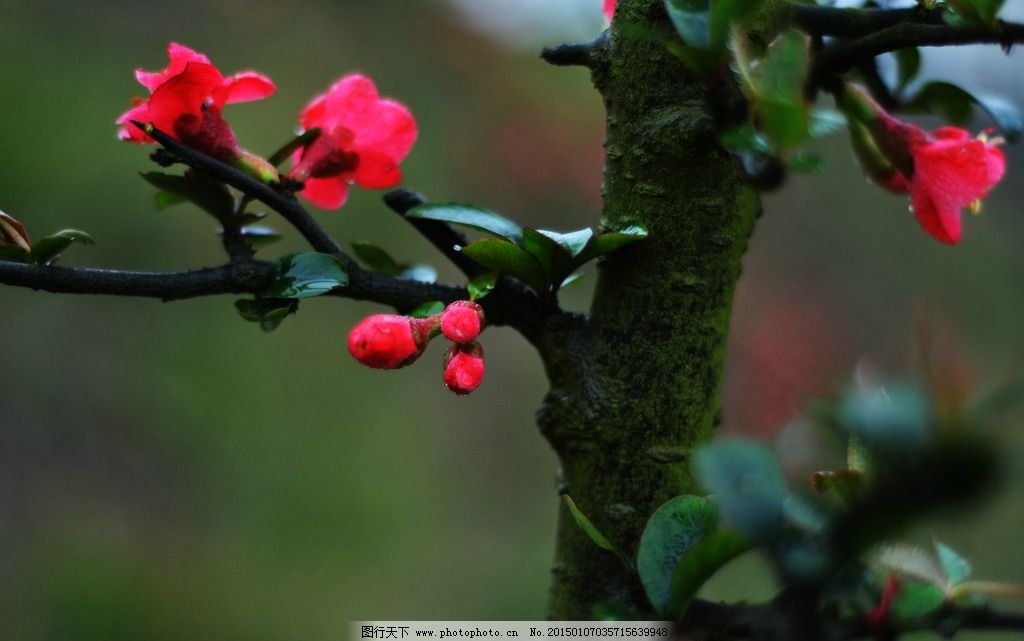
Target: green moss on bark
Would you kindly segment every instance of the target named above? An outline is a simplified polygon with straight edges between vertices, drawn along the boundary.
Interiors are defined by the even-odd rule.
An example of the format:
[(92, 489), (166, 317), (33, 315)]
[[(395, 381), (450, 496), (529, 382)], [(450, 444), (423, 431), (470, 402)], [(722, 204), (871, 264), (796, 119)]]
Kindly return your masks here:
[[(759, 197), (744, 181), (736, 160), (719, 145), (708, 89), (688, 69), (654, 40), (632, 37), (624, 31), (627, 23), (666, 37), (673, 37), (660, 0), (620, 0), (611, 40), (593, 72), (607, 109), (607, 152), (603, 227), (611, 230), (638, 223), (648, 227), (650, 237), (611, 255), (602, 264), (590, 318), (565, 315), (550, 320), (541, 347), (552, 386), (537, 421), (561, 459), (560, 485), (610, 540), (633, 555), (646, 519), (664, 500), (695, 490), (689, 456), (695, 446), (710, 437), (719, 417), (719, 397), (732, 297), (746, 247), (760, 209)], [(646, 602), (640, 584), (615, 556), (597, 547), (579, 530), (563, 505), (560, 515), (549, 616), (561, 619), (591, 618), (594, 605), (604, 600), (639, 608)]]

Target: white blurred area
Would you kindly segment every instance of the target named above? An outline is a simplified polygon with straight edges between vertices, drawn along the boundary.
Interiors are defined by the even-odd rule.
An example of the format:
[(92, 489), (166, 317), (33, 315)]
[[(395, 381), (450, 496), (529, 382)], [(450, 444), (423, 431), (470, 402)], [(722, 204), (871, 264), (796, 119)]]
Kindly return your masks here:
[(602, 0), (444, 0), (455, 9), (467, 26), (491, 38), (502, 45), (516, 50), (535, 51), (544, 46), (586, 40), (595, 36), (604, 27), (604, 17), (601, 11)]

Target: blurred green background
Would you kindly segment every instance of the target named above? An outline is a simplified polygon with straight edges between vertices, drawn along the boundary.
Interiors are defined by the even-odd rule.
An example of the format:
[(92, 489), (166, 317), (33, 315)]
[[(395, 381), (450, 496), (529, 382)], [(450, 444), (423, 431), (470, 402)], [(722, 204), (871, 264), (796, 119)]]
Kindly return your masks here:
[[(503, 328), (487, 332), (488, 376), (478, 393), (459, 399), (442, 388), (438, 345), (413, 367), (389, 374), (358, 367), (344, 349), (347, 330), (376, 306), (337, 299), (313, 300), (269, 336), (237, 317), (230, 297), (175, 302), (63, 296), (2, 287), (0, 430), (0, 638), (25, 640), (340, 639), (353, 619), (529, 619), (543, 617), (555, 522), (554, 457), (532, 423), (545, 386), (539, 361), (519, 336)], [(602, 108), (583, 71), (550, 68), (536, 59), (539, 46), (598, 32), (598, 0), (324, 1), (4, 2), (0, 6), (0, 208), (23, 221), (35, 237), (69, 226), (89, 230), (98, 245), (70, 249), (64, 264), (155, 270), (215, 265), (224, 261), (211, 219), (187, 206), (156, 212), (151, 188), (133, 174), (151, 169), (147, 149), (116, 142), (113, 121), (141, 91), (131, 70), (163, 68), (167, 41), (177, 40), (207, 54), (226, 73), (252, 68), (272, 76), (280, 90), (268, 101), (230, 107), (226, 114), (246, 148), (267, 154), (290, 137), (303, 104), (345, 72), (362, 71), (415, 112), (422, 136), (405, 166), (407, 184), (434, 198), (473, 201), (534, 225), (564, 230), (597, 223), (600, 205)], [(1009, 175), (988, 200), (983, 217), (967, 220), (964, 243), (952, 249), (925, 237), (900, 200), (865, 184), (841, 134), (819, 146), (830, 162), (827, 174), (796, 177), (767, 200), (739, 288), (726, 391), (726, 431), (773, 439), (798, 483), (821, 455), (795, 418), (808, 397), (829, 391), (860, 362), (897, 375), (913, 373), (921, 327), (938, 346), (940, 369), (959, 381), (991, 382), (1022, 363), (1024, 153), (1012, 147)], [(1024, 582), (1024, 432), (1011, 422), (992, 433), (1006, 453), (1008, 477), (1001, 494), (970, 512), (940, 517), (910, 537), (925, 541), (934, 534), (971, 557), (979, 577)], [(317, 214), (338, 239), (378, 241), (402, 259), (432, 262), (447, 281), (456, 275), (372, 193), (356, 191), (344, 210)], [(1024, 103), (1019, 56), (965, 49), (927, 55), (925, 73), (944, 73)], [(744, 559), (707, 587), (708, 596), (757, 599), (772, 594), (771, 578), (757, 559)], [(590, 284), (564, 296), (566, 307), (585, 309)], [(302, 248), (293, 237), (263, 253), (270, 256)]]

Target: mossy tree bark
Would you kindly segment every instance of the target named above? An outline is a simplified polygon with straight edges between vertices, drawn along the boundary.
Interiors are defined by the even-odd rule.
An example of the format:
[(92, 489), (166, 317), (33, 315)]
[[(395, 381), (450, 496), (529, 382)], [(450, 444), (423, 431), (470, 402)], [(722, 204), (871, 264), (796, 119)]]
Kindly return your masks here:
[[(706, 85), (653, 38), (641, 38), (625, 33), (625, 25), (668, 38), (675, 37), (660, 0), (620, 0), (610, 39), (591, 62), (594, 80), (607, 109), (604, 227), (612, 230), (639, 223), (649, 228), (649, 239), (616, 252), (601, 265), (591, 316), (556, 315), (547, 325), (541, 350), (552, 386), (538, 415), (538, 424), (560, 457), (560, 486), (611, 541), (633, 555), (647, 517), (666, 499), (696, 491), (689, 457), (696, 445), (708, 439), (719, 419), (719, 400), (732, 297), (744, 253), (761, 207), (758, 196), (745, 182), (737, 160), (718, 144), (716, 102)], [(591, 619), (596, 603), (609, 602), (641, 608), (646, 602), (641, 585), (614, 555), (592, 544), (563, 505), (560, 512), (549, 616), (558, 619)], [(718, 86), (714, 94), (735, 93), (735, 87)]]

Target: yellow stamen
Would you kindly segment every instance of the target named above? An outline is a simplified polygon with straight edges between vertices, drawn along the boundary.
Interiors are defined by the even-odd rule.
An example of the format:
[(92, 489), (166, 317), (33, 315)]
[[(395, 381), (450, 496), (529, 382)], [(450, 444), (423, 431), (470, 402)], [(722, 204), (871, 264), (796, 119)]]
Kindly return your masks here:
[(981, 214), (982, 208), (982, 200), (980, 199), (976, 199), (969, 204), (969, 211), (971, 214), (976, 216)]

